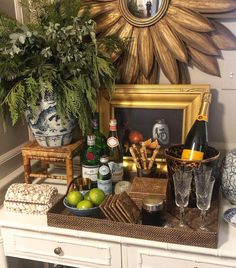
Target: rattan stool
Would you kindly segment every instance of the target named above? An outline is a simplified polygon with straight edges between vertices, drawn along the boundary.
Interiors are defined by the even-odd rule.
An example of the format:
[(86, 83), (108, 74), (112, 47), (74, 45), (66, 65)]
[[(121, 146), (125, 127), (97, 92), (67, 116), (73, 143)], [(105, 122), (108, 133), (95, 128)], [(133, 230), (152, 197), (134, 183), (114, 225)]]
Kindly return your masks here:
[[(39, 145), (35, 140), (28, 143), (22, 147), (22, 151), (24, 170), (24, 177), (25, 183), (31, 183), (33, 178), (48, 178), (67, 179), (67, 185), (69, 185), (73, 178), (73, 158), (78, 155), (81, 150), (84, 140), (81, 139), (75, 143), (60, 147), (43, 147)], [(47, 172), (49, 163), (65, 163), (66, 167), (66, 175), (64, 176), (52, 175)], [(31, 160), (39, 160), (41, 163), (42, 171), (35, 173), (31, 172)]]

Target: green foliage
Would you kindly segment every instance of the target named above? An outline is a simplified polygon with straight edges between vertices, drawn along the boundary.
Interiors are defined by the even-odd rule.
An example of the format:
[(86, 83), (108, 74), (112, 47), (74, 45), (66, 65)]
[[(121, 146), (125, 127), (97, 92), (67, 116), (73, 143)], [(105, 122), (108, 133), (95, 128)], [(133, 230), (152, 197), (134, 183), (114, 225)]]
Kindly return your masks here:
[[(96, 38), (96, 23), (88, 17), (88, 12), (80, 13), (80, 0), (56, 0), (52, 1), (44, 0), (35, 0), (31, 1), (23, 1), (23, 5), (29, 10), (32, 22), (22, 25), (0, 13), (0, 112), (2, 115), (7, 108), (10, 112), (13, 124), (20, 118), (24, 116), (24, 112), (27, 104), (34, 112), (37, 101), (43, 97), (46, 91), (52, 92), (55, 96), (57, 101), (57, 110), (63, 118), (73, 115), (76, 118), (83, 133), (89, 129), (91, 114), (96, 111), (97, 100), (100, 88), (105, 88), (111, 94), (112, 94), (116, 77), (116, 70), (109, 56), (112, 53), (120, 50), (123, 45), (122, 41), (113, 36), (98, 42)], [(106, 52), (99, 50), (100, 45), (106, 48)]]

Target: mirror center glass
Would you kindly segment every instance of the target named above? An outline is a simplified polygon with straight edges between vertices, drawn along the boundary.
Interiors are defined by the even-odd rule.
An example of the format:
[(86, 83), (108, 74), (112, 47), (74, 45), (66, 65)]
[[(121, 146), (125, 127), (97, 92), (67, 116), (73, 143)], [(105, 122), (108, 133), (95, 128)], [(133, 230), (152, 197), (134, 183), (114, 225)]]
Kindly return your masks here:
[(162, 0), (126, 0), (127, 2), (128, 9), (131, 14), (137, 18), (147, 18), (154, 17), (158, 12), (161, 8), (162, 4)]

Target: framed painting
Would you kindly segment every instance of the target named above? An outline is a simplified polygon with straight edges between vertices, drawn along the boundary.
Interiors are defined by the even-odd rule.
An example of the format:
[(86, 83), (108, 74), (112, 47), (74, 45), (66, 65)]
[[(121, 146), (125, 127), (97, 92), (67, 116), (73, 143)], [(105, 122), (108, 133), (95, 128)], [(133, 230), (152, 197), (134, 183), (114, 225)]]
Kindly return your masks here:
[(117, 85), (114, 93), (111, 99), (103, 93), (100, 97), (99, 103), (100, 123), (101, 131), (107, 135), (109, 131), (109, 122), (110, 118), (116, 118), (118, 123), (118, 135), (123, 147), (124, 159), (130, 159), (129, 147), (133, 143), (149, 140), (153, 142), (156, 138), (163, 149), (175, 144), (180, 144), (184, 142), (185, 137), (190, 129), (198, 114), (202, 99), (203, 93), (210, 93), (210, 86), (206, 84), (187, 85)]

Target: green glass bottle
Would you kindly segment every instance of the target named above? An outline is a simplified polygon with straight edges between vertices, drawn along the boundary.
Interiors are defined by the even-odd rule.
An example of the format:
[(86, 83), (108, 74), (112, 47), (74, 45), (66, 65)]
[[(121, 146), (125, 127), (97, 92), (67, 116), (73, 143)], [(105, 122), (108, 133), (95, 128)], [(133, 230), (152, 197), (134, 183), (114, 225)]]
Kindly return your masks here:
[(93, 134), (95, 135), (95, 146), (98, 151), (100, 156), (105, 155), (107, 155), (109, 151), (108, 148), (105, 135), (104, 135), (100, 132), (99, 123), (99, 113), (95, 113), (93, 116), (92, 123)]
[(99, 154), (95, 146), (95, 135), (88, 135), (87, 138), (87, 147), (84, 152), (82, 158), (82, 177), (91, 179), (91, 180), (93, 184), (97, 182), (97, 177), (99, 166)]
[(208, 129), (207, 131), (208, 123), (208, 115), (209, 107), (211, 100), (211, 94), (206, 92), (203, 96), (202, 104), (197, 118), (195, 121), (188, 134), (185, 141), (184, 147), (181, 158), (184, 160), (191, 160), (195, 161), (195, 160), (199, 161), (203, 159), (204, 158), (204, 154), (208, 145)]

